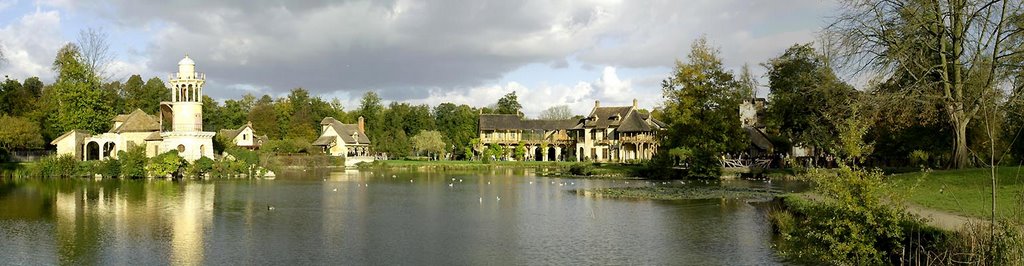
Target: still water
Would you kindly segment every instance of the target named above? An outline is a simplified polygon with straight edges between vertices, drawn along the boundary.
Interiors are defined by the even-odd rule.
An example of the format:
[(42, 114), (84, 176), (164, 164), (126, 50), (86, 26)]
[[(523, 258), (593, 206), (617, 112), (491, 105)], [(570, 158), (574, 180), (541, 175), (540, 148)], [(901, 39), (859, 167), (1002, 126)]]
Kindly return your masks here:
[(783, 263), (771, 248), (771, 231), (762, 210), (742, 200), (651, 201), (603, 199), (579, 196), (568, 190), (579, 188), (648, 185), (643, 181), (585, 180), (539, 177), (531, 171), (500, 170), (474, 173), (384, 172), (348, 172), (284, 174), (275, 180), (150, 181), (29, 180), (0, 182), (0, 264), (125, 264), (142, 265), (247, 264), (322, 265), (326, 264), (425, 265), (770, 265)]

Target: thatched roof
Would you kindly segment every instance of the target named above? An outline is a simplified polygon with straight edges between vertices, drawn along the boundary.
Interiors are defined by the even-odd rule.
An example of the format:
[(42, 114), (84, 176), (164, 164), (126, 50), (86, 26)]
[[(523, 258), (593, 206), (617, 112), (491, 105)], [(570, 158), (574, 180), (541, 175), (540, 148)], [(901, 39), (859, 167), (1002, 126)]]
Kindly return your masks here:
[(357, 124), (344, 124), (332, 117), (327, 117), (322, 120), (321, 125), (325, 125), (329, 126), (335, 130), (339, 136), (338, 137), (347, 144), (371, 144), (370, 140), (364, 132), (360, 131)]
[(773, 150), (773, 145), (765, 133), (758, 129), (753, 127), (745, 127), (744, 129), (747, 131), (750, 139), (750, 143), (758, 148), (762, 150)]
[(571, 119), (565, 120), (523, 120), (520, 116), (511, 114), (481, 114), (479, 120), (479, 130), (554, 130), (567, 129), (571, 128), (578, 123), (578, 120)]

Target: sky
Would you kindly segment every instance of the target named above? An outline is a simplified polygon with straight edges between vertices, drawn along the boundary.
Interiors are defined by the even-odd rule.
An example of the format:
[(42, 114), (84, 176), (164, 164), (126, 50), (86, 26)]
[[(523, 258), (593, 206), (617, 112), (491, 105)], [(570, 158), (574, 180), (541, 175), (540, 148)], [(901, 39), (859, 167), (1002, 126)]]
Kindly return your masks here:
[(779, 55), (791, 45), (812, 42), (836, 8), (836, 1), (798, 0), (751, 1), (747, 0), (524, 0), (518, 1), (496, 0), (378, 0), (374, 1), (192, 0), (0, 0), (0, 46), (8, 60), (0, 63), (0, 74), (19, 80), (36, 75), (49, 84), (56, 76), (50, 67), (58, 49), (66, 43), (75, 41), (83, 29), (96, 29), (106, 33), (114, 59), (109, 68), (109, 80), (123, 80), (134, 74), (164, 79), (177, 70), (177, 62), (187, 54), (195, 61), (197, 70), (208, 75), (204, 93), (222, 102), (248, 93), (281, 97), (299, 86), (327, 100), (338, 98), (348, 111), (356, 108), (364, 92), (375, 91), (387, 102), (397, 101), (434, 106), (444, 101), (481, 107), (491, 105), (504, 95), (515, 90), (527, 117), (535, 117), (546, 108), (566, 104), (577, 114), (588, 114), (597, 99), (603, 106), (630, 105), (635, 97), (642, 108), (655, 108), (663, 102), (660, 83), (669, 76), (676, 60), (684, 60), (694, 39), (704, 36), (720, 50), (725, 66), (736, 73), (747, 63), (758, 77), (766, 71), (759, 64)]

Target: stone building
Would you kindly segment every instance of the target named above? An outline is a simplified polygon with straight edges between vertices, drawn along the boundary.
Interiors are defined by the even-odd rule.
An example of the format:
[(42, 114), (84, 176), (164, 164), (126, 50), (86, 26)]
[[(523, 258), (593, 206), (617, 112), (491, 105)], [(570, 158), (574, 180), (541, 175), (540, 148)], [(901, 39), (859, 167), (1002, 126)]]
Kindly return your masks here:
[[(205, 74), (195, 72), (195, 62), (186, 55), (179, 63), (179, 72), (169, 77), (169, 83), (172, 97), (169, 102), (161, 102), (159, 117), (147, 114), (143, 111), (138, 109), (127, 115), (119, 115), (112, 119), (112, 128), (107, 132), (99, 134), (92, 134), (74, 129), (50, 142), (57, 146), (57, 155), (67, 154), (82, 160), (97, 160), (109, 158), (117, 158), (117, 152), (126, 150), (132, 145), (144, 145), (147, 156), (151, 157), (172, 150), (177, 150), (182, 157), (192, 162), (202, 157), (214, 158), (212, 139), (215, 133), (203, 131), (202, 116), (202, 88), (205, 83)], [(170, 130), (166, 130), (165, 119), (169, 122)]]
[(481, 114), (479, 122), (479, 139), (483, 145), (497, 145), (503, 148), (516, 147), (521, 141), (526, 149), (525, 160), (548, 161), (580, 161), (619, 162), (649, 160), (657, 150), (659, 134), (664, 130), (665, 124), (637, 110), (637, 101), (634, 100), (633, 106), (609, 107), (601, 107), (599, 101), (595, 101), (595, 106), (589, 115), (581, 119), (559, 120), (533, 120), (523, 119), (517, 115), (495, 114)]

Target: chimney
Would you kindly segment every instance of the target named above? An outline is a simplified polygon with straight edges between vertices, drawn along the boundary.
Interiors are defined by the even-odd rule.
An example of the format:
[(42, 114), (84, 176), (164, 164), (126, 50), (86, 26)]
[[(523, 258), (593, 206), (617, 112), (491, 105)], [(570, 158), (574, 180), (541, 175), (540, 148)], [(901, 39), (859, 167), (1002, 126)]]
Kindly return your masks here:
[(635, 110), (638, 106), (638, 101), (635, 97), (633, 100), (633, 104), (632, 106)]
[(600, 107), (600, 102), (599, 100), (595, 100), (595, 106), (593, 107), (598, 108)]
[(360, 133), (364, 133), (365, 135), (365, 127), (364, 118), (363, 116), (359, 116), (358, 119), (358, 129)]

